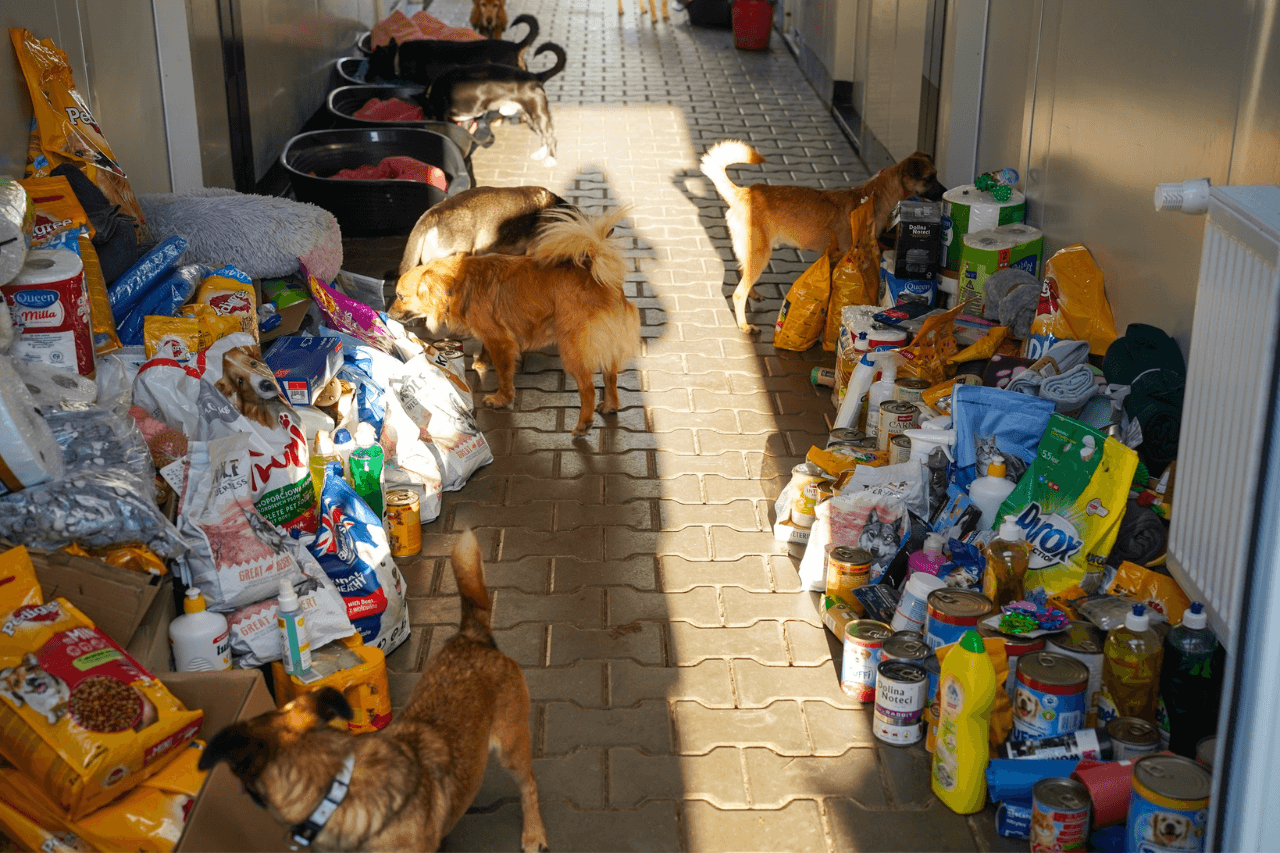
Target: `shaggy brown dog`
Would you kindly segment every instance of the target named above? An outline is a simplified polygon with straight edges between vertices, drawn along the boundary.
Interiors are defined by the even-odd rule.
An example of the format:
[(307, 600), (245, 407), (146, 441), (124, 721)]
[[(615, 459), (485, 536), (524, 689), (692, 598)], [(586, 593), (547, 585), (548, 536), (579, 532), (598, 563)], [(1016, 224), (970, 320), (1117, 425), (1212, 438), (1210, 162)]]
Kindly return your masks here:
[(470, 21), (473, 30), (490, 39), (499, 39), (508, 26), (508, 21), (505, 6), (505, 0), (473, 0)]
[(490, 361), (498, 377), (498, 391), (483, 398), (486, 406), (503, 408), (513, 402), (515, 362), (519, 354), (556, 343), (563, 365), (579, 387), (580, 413), (573, 435), (584, 435), (591, 427), (595, 405), (594, 373), (603, 373), (605, 389), (599, 411), (606, 414), (618, 411), (617, 374), (640, 349), (638, 310), (624, 295), (625, 266), (617, 241), (608, 236), (625, 212), (621, 210), (589, 220), (576, 210), (548, 213), (554, 221), (544, 227), (526, 256), (455, 256), (416, 267), (400, 277), (389, 316), (402, 321), (421, 319), (436, 333), (462, 334), (479, 339), (483, 347), (475, 366), (482, 372)]
[(737, 186), (726, 176), (726, 166), (738, 163), (760, 164), (766, 161), (755, 149), (741, 141), (727, 140), (717, 143), (702, 156), (701, 167), (728, 206), (725, 217), (741, 276), (733, 295), (736, 321), (743, 332), (756, 332), (755, 327), (747, 323), (745, 309), (747, 298), (754, 297), (753, 288), (771, 257), (773, 247), (782, 245), (815, 252), (838, 251), (837, 259), (851, 247), (850, 213), (870, 196), (874, 203), (875, 234), (883, 231), (899, 202), (914, 196), (938, 201), (945, 189), (937, 180), (937, 171), (930, 156), (918, 151), (859, 186), (842, 190), (822, 190), (803, 186), (754, 184), (750, 186)]
[[(362, 851), (433, 851), (466, 811), (480, 789), (491, 747), (496, 747), (498, 759), (519, 783), (523, 820), (522, 843), (524, 851), (546, 850), (546, 836), (540, 813), (528, 721), (531, 701), (519, 665), (496, 648), (490, 627), (490, 601), (484, 581), (483, 564), (475, 536), (467, 530), (453, 551), (452, 564), (461, 598), (460, 630), (428, 663), (407, 705), (385, 730), (356, 736), (328, 725), (335, 718), (351, 719), (352, 709), (340, 692), (329, 687), (298, 697), (283, 708), (225, 728), (211, 740), (198, 765), (204, 771), (225, 760), (252, 797), (278, 821), (307, 836), (315, 850)], [(332, 790), (350, 756), (352, 763), (346, 793), (325, 821), (316, 819), (318, 807), (334, 798)]]

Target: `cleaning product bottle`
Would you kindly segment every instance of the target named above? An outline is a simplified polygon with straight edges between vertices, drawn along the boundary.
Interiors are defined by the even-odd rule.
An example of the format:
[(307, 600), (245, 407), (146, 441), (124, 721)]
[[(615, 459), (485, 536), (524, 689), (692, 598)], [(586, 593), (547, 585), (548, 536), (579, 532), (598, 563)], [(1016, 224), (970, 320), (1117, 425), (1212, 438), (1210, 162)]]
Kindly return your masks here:
[(1024, 540), (1022, 528), (1018, 525), (1016, 516), (1009, 514), (1001, 525), (996, 539), (989, 542), (985, 550), (986, 566), (983, 577), (982, 592), (998, 608), (1013, 602), (1022, 600), (1025, 594), (1024, 583), (1028, 569), (1031, 549), (1028, 543)]
[(862, 356), (853, 370), (847, 385), (844, 397), (833, 421), (833, 428), (844, 428), (857, 427), (865, 401), (876, 371), (876, 366), (869, 353)]
[(943, 535), (936, 533), (930, 533), (926, 536), (921, 550), (908, 556), (908, 579), (917, 572), (923, 572), (927, 574), (937, 576), (940, 569), (948, 560), (942, 552), (946, 541)]
[(987, 474), (972, 481), (969, 488), (969, 497), (972, 503), (980, 509), (982, 514), (977, 528), (979, 532), (991, 530), (996, 520), (1000, 507), (1016, 485), (1013, 481), (1006, 478), (1006, 465), (1003, 457), (995, 454), (987, 469)]
[(279, 582), (277, 621), (280, 634), (282, 660), (285, 670), (288, 674), (301, 676), (310, 672), (311, 660), (308, 634), (301, 605), (293, 586), (287, 579), (281, 578)]
[(343, 475), (347, 482), (351, 482), (349, 463), (350, 454), (356, 447), (355, 441), (348, 429), (344, 428), (339, 428), (333, 431), (332, 436), (335, 451), (341, 460), (343, 468)]
[(316, 499), (316, 504), (319, 508), (324, 481), (326, 467), (334, 463), (341, 469), (342, 461), (335, 449), (333, 439), (329, 431), (321, 429), (316, 431), (314, 443), (309, 460), (309, 467)]
[(1194, 758), (1198, 741), (1216, 732), (1225, 661), (1225, 651), (1207, 624), (1207, 617), (1200, 602), (1192, 602), (1189, 609), (1184, 613), (1181, 624), (1171, 629), (1164, 641), (1164, 656), (1160, 677), (1160, 692), (1167, 718), (1169, 737), (1167, 747), (1177, 754)]
[(183, 603), (183, 613), (172, 620), (169, 626), (169, 634), (176, 672), (231, 670), (230, 642), (227, 618), (222, 614), (206, 610), (206, 602), (199, 589), (193, 586), (187, 589)]
[(988, 732), (998, 686), (994, 666), (977, 631), (966, 631), (958, 645), (950, 650), (941, 664), (938, 692), (940, 707), (937, 737), (932, 761), (931, 786), (934, 793), (953, 811), (960, 814), (976, 813), (984, 807), (987, 789), (985, 772), (989, 761)]
[(1098, 710), (1098, 723), (1103, 724), (1115, 717), (1136, 717), (1151, 723), (1155, 723), (1155, 709), (1160, 680), (1163, 650), (1158, 633), (1150, 627), (1150, 618), (1142, 604), (1135, 604), (1123, 623), (1108, 632), (1103, 651), (1102, 688)]
[(872, 383), (868, 392), (866, 411), (866, 434), (868, 438), (878, 437), (878, 428), (880, 408), (881, 403), (894, 399), (895, 384), (899, 357), (897, 352), (893, 350), (873, 351), (869, 356), (879, 369), (879, 379)]
[(362, 421), (357, 428), (355, 437), (356, 445), (349, 458), (352, 486), (357, 493), (380, 518), (383, 512), (382, 474), (383, 466), (383, 451), (377, 440), (373, 425)]

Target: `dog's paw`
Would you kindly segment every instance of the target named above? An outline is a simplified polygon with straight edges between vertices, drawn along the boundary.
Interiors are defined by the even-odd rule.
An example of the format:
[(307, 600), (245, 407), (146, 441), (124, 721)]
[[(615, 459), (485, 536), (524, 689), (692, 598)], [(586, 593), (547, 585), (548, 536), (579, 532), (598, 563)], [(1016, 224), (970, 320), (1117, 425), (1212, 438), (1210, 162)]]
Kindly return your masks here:
[(755, 325), (747, 323), (739, 324), (740, 331), (753, 336), (759, 335), (761, 330)]
[(619, 411), (619, 406), (615, 404), (614, 405), (610, 405), (604, 402), (602, 402), (596, 405), (596, 411), (602, 415), (608, 415), (615, 414)]
[(512, 401), (511, 397), (495, 393), (486, 395), (482, 401), (485, 407), (498, 409), (508, 407)]
[(589, 420), (588, 422), (578, 424), (572, 432), (572, 436), (576, 438), (584, 436), (592, 430), (592, 424)]

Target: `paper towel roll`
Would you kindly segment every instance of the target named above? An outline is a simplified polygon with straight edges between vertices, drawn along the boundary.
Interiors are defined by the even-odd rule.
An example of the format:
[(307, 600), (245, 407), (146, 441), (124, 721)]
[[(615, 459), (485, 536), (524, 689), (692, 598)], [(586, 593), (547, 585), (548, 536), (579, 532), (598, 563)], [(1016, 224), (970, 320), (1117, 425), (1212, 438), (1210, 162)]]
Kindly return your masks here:
[(982, 317), (985, 300), (984, 282), (992, 274), (1001, 269), (1012, 267), (1024, 270), (1034, 277), (1038, 277), (1043, 256), (1043, 232), (1024, 223), (1013, 223), (996, 228), (968, 233), (963, 237), (957, 299), (968, 304), (963, 313), (977, 317)]
[(15, 181), (0, 177), (0, 285), (12, 281), (23, 267), (28, 250), (27, 242), (34, 219), (34, 209), (29, 196), (24, 188)]
[(1026, 209), (1025, 196), (1015, 189), (1007, 202), (999, 202), (988, 192), (978, 190), (971, 184), (954, 188), (943, 194), (943, 223), (945, 254), (945, 267), (952, 270), (959, 270), (963, 239), (966, 234), (1024, 221)]
[(8, 284), (0, 285), (14, 322), (20, 333), (13, 345), (12, 354), (28, 361), (37, 361), (92, 377), (94, 371), (94, 349), (88, 297), (84, 284), (83, 264), (77, 252), (60, 249), (30, 251), (19, 274)]
[(0, 494), (5, 494), (63, 476), (63, 462), (60, 449), (49, 428), (36, 409), (32, 396), (8, 356), (0, 356), (0, 433), (7, 437), (0, 444)]
[(24, 382), (36, 405), (42, 412), (46, 412), (65, 403), (95, 403), (98, 395), (98, 386), (95, 381), (71, 371), (53, 367), (40, 362), (21, 360), (15, 361), (14, 366)]

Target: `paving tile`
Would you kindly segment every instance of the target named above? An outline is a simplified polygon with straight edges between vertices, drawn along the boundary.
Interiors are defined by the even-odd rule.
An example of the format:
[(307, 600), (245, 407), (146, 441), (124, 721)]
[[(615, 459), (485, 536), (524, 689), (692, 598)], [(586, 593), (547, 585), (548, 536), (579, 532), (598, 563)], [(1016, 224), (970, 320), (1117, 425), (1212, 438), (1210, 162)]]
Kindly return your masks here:
[(826, 666), (832, 669), (832, 677), (839, 678), (833, 663), (833, 655), (838, 653), (841, 647), (836, 641), (834, 635), (824, 627), (819, 627), (806, 622), (790, 621), (784, 623), (788, 652), (792, 663), (797, 666)]
[[(540, 593), (548, 590), (551, 576), (551, 557), (530, 557), (519, 560), (505, 561), (485, 561), (485, 584), (491, 591), (506, 587), (519, 589), (529, 593)], [(457, 595), (456, 581), (450, 568), (446, 568), (440, 574), (438, 595)]]
[(710, 587), (699, 587), (688, 591), (676, 593), (648, 592), (624, 588), (608, 590), (608, 619), (610, 625), (620, 625), (639, 620), (674, 621), (687, 622), (704, 627), (720, 626), (721, 620), (716, 591)]
[(821, 700), (838, 707), (856, 708), (860, 706), (841, 691), (838, 677), (833, 666), (791, 666), (765, 665), (753, 660), (734, 660), (733, 673), (740, 707), (765, 707), (777, 700), (788, 698)]
[(656, 588), (657, 580), (653, 555), (636, 554), (624, 559), (588, 562), (572, 558), (560, 558), (553, 561), (550, 590), (557, 593), (574, 591), (585, 586), (627, 586), (643, 590)]
[(722, 590), (722, 599), (726, 616), (725, 624), (732, 626), (746, 626), (761, 620), (802, 621), (814, 625), (822, 625), (817, 612), (817, 593), (793, 595), (777, 595), (769, 593), (758, 593), (734, 587), (728, 587)]
[(531, 595), (515, 589), (502, 589), (492, 592), (494, 629), (509, 627), (524, 622), (547, 623), (568, 623), (586, 627), (603, 625), (604, 604), (602, 590), (587, 588), (571, 593), (552, 595)]
[(872, 713), (870, 703), (862, 708), (837, 707), (824, 701), (804, 701), (802, 706), (813, 746), (813, 754), (825, 756), (842, 755), (851, 747), (877, 746), (879, 742), (874, 736), (871, 725)]
[[(596, 853), (612, 853), (616, 851), (635, 851), (639, 853), (658, 853), (682, 850), (676, 804), (673, 800), (648, 803), (634, 810), (584, 811), (562, 803), (547, 803), (541, 808), (550, 848), (557, 851)], [(511, 850), (519, 848), (517, 837), (515, 845), (505, 849)]]
[(647, 755), (635, 749), (616, 748), (609, 750), (609, 806), (617, 808), (634, 808), (653, 799), (669, 799), (673, 793), (685, 801), (704, 800), (723, 808), (746, 808), (748, 804), (741, 764), (740, 751), (732, 748), (720, 748), (700, 756)]
[(545, 709), (544, 755), (551, 756), (566, 754), (580, 747), (603, 746), (632, 746), (654, 755), (671, 753), (671, 727), (666, 701), (644, 701), (631, 708), (615, 708), (606, 710), (586, 709), (562, 702), (548, 702)]
[(606, 477), (605, 494), (607, 503), (625, 503), (641, 499), (663, 498), (691, 504), (701, 503), (702, 498), (699, 478), (695, 473), (657, 478), (636, 478), (623, 475), (610, 475)]
[(930, 771), (932, 755), (925, 750), (922, 742), (908, 747), (898, 747), (878, 744), (878, 751), (891, 802), (899, 809), (918, 809), (925, 808), (938, 801), (931, 789)]
[(679, 701), (672, 704), (672, 719), (679, 753), (684, 754), (703, 754), (714, 748), (722, 746), (763, 746), (783, 755), (805, 755), (810, 753), (798, 703), (791, 701), (780, 701), (761, 709), (712, 709), (695, 702)]
[(716, 851), (807, 851), (825, 850), (826, 844), (821, 813), (816, 802), (809, 800), (796, 801), (779, 810), (742, 809), (728, 810), (718, 808), (709, 803), (695, 800), (685, 804), (685, 830), (688, 849), (712, 853)]
[(616, 660), (608, 663), (609, 692), (609, 706), (617, 708), (631, 707), (645, 700), (692, 700), (710, 708), (734, 708), (734, 699), (728, 661), (710, 659), (689, 665), (659, 667), (641, 665), (631, 660)]
[(857, 851), (966, 851), (975, 849), (974, 841), (965, 818), (952, 812), (936, 799), (926, 811), (911, 813), (909, 819), (902, 813), (871, 810), (850, 799), (827, 800), (827, 812), (836, 850)]
[(546, 667), (525, 667), (523, 672), (532, 702), (552, 701), (569, 701), (582, 707), (600, 708), (605, 706), (605, 673), (607, 664), (602, 661), (578, 660), (569, 665), (554, 665)]
[(672, 500), (659, 500), (658, 505), (659, 527), (664, 530), (673, 530), (692, 525), (727, 525), (741, 531), (754, 531), (760, 528), (754, 504), (749, 500), (738, 500), (730, 502), (710, 505), (689, 504)]
[(779, 755), (767, 749), (751, 748), (743, 751), (752, 805), (756, 808), (779, 808), (792, 800), (837, 797), (850, 799), (868, 808), (885, 809), (889, 808), (874, 748), (850, 748), (842, 755), (825, 757), (791, 757)]
[[(565, 802), (584, 809), (604, 808), (604, 790), (605, 750), (596, 748), (578, 750), (566, 756), (553, 758), (534, 758), (533, 765), (540, 803)], [(491, 810), (505, 801), (519, 802), (519, 789), (514, 779), (491, 754), (481, 787), (472, 805), (473, 810)]]
[(668, 625), (671, 653), (675, 660), (685, 663), (714, 658), (731, 659), (741, 658), (755, 660), (767, 665), (786, 666), (789, 662), (780, 623), (761, 621), (748, 627), (702, 628), (687, 623), (675, 622)]
[(650, 532), (616, 528), (605, 528), (604, 558), (608, 560), (622, 560), (637, 555), (649, 555), (667, 553), (678, 553), (693, 559), (710, 559), (705, 528), (691, 527), (676, 531)]
[(767, 592), (772, 588), (770, 573), (758, 556), (744, 557), (736, 560), (696, 561), (675, 555), (662, 555), (659, 560), (658, 571), (662, 590), (666, 592), (682, 592), (696, 587), (730, 585), (754, 591)]
[(550, 625), (550, 641), (549, 662), (551, 666), (559, 666), (582, 660), (616, 660), (629, 659), (645, 665), (660, 665), (664, 663), (662, 628), (656, 623), (631, 621), (608, 628), (581, 629), (571, 625), (554, 624)]

